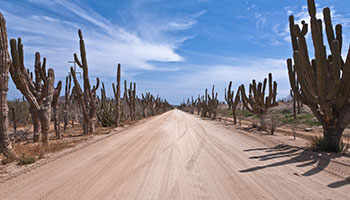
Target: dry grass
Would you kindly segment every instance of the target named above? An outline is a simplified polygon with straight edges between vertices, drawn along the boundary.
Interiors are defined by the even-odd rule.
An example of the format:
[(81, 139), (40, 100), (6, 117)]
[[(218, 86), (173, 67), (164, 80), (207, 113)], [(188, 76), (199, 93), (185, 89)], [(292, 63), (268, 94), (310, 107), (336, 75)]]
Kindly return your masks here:
[(17, 165), (24, 165), (33, 163), (38, 160), (44, 158), (47, 154), (54, 153), (61, 151), (68, 148), (71, 148), (82, 142), (86, 141), (94, 135), (109, 134), (113, 127), (97, 127), (95, 134), (82, 135), (82, 129), (78, 124), (73, 127), (69, 127), (66, 132), (61, 139), (55, 138), (55, 134), (53, 130), (49, 132), (50, 136), (50, 140), (48, 145), (42, 145), (42, 142), (34, 143), (30, 140), (32, 139), (22, 142), (14, 143), (13, 148), (19, 158), (15, 159), (10, 159), (2, 158), (2, 164), (5, 165), (12, 162), (17, 161)]

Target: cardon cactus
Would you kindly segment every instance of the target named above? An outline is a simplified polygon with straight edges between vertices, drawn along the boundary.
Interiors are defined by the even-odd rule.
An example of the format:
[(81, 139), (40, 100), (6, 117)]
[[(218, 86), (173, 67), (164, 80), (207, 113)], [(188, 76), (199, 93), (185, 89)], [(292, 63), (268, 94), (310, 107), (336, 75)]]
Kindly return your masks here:
[(130, 113), (130, 117), (131, 121), (133, 121), (135, 120), (135, 116), (136, 98), (136, 83), (130, 83), (130, 89), (127, 89), (127, 82), (125, 79), (124, 84), (124, 99), (127, 103), (129, 107)]
[(237, 106), (240, 101), (240, 89), (238, 88), (235, 98), (234, 97), (234, 91), (231, 91), (232, 85), (232, 81), (230, 81), (227, 92), (225, 87), (225, 101), (226, 99), (228, 106), (229, 104), (229, 109), (233, 108), (232, 109), (233, 116), (234, 122), (235, 125), (237, 123), (236, 110)]
[(114, 83), (112, 83), (112, 85), (115, 98), (115, 123), (116, 127), (120, 127), (119, 126), (121, 115), (120, 108), (121, 110), (121, 103), (120, 99), (121, 91), (121, 64), (118, 64), (117, 71), (117, 83), (116, 87)]
[(218, 94), (217, 91), (215, 94), (215, 86), (213, 86), (212, 89), (212, 93), (211, 97), (208, 93), (208, 106), (209, 116), (208, 116), (209, 118), (216, 119), (217, 109), (217, 108), (219, 104), (219, 102), (217, 98)]
[(76, 76), (75, 70), (71, 66), (71, 72), (73, 79), (74, 83), (74, 87), (76, 98), (83, 112), (83, 134), (91, 133), (95, 132), (95, 127), (97, 107), (97, 90), (99, 86), (99, 78), (96, 78), (96, 85), (91, 88), (88, 72), (87, 56), (86, 55), (85, 44), (81, 30), (78, 30), (78, 33), (80, 41), (80, 50), (81, 62), (78, 58), (77, 54), (74, 54), (74, 59), (77, 64), (83, 71), (83, 76), (84, 92), (81, 88)]
[(71, 95), (71, 75), (67, 76), (66, 76), (65, 93), (65, 97), (64, 114), (64, 131), (65, 133), (67, 128), (69, 117), (68, 117), (69, 115), (69, 106), (71, 102), (70, 93)]
[(257, 85), (255, 80), (253, 80), (249, 87), (249, 96), (248, 98), (245, 92), (245, 88), (243, 84), (240, 87), (240, 91), (244, 107), (250, 112), (256, 114), (259, 118), (261, 123), (261, 127), (264, 131), (266, 127), (265, 125), (264, 116), (267, 112), (269, 108), (279, 105), (278, 104), (276, 100), (277, 92), (277, 82), (272, 82), (272, 75), (270, 72), (268, 76), (269, 88), (269, 92), (267, 96), (265, 98), (265, 92), (267, 83), (267, 79), (265, 78), (262, 84), (260, 81)]
[(322, 123), (325, 146), (328, 151), (338, 151), (340, 147), (342, 134), (344, 130), (350, 122), (350, 103), (349, 99), (350, 95), (350, 52), (349, 50), (345, 63), (341, 56), (342, 42), (343, 44), (342, 33), (342, 26), (339, 24), (335, 26), (335, 33), (333, 28), (330, 10), (327, 6), (323, 11), (325, 28), (327, 39), (331, 54), (327, 56), (326, 46), (324, 45), (323, 34), (322, 20), (316, 18), (316, 8), (314, 0), (308, 0), (308, 11), (310, 16), (311, 32), (315, 56), (315, 59), (310, 60), (307, 47), (306, 36), (308, 29), (308, 24), (302, 20), (302, 28), (298, 25), (294, 24), (294, 17), (290, 15), (289, 20), (294, 62), (290, 59), (287, 60), (290, 84), (296, 98), (309, 107), (317, 119)]
[(59, 81), (55, 89), (54, 90), (52, 106), (53, 110), (54, 126), (55, 131), (56, 135), (57, 138), (61, 138), (61, 132), (59, 120), (59, 115), (58, 111), (59, 107), (59, 99), (62, 86), (62, 81)]
[(23, 45), (20, 38), (18, 38), (18, 45), (16, 39), (11, 39), (10, 42), (12, 60), (12, 64), (10, 68), (11, 77), (17, 88), (27, 100), (30, 106), (30, 110), (31, 112), (34, 125), (34, 141), (37, 141), (39, 137), (39, 133), (38, 128), (41, 127), (42, 139), (43, 144), (48, 144), (49, 139), (48, 134), (50, 125), (51, 113), (51, 105), (53, 97), (54, 89), (54, 70), (50, 67), (46, 73), (46, 59), (43, 60), (43, 64), (41, 64), (40, 58), (40, 54), (37, 52), (35, 55), (35, 82), (33, 81), (33, 77), (31, 73), (26, 69), (24, 65), (23, 50)]
[(0, 65), (0, 104), (1, 108), (0, 113), (0, 151), (6, 158), (16, 157), (11, 144), (9, 140), (9, 125), (8, 112), (7, 95), (8, 87), (9, 75), (8, 75), (11, 63), (10, 57), (8, 49), (8, 41), (7, 36), (6, 23), (5, 19), (0, 12), (0, 54), (1, 58)]

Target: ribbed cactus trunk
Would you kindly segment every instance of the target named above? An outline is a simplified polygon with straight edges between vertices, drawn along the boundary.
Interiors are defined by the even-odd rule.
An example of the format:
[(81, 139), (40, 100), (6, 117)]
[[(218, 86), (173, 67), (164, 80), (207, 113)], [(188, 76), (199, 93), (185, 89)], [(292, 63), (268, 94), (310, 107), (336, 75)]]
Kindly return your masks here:
[(42, 94), (45, 98), (43, 98), (43, 103), (40, 110), (39, 109), (41, 126), (42, 140), (43, 144), (48, 144), (49, 138), (48, 137), (50, 127), (51, 115), (51, 106), (53, 98), (54, 88), (54, 82), (55, 78), (53, 69), (49, 68), (47, 77), (43, 76), (42, 78), (44, 82)]
[[(29, 74), (29, 70), (25, 69), (23, 56), (24, 54), (23, 49), (23, 45), (21, 42), (21, 38), (18, 38), (18, 45), (16, 39), (11, 39), (10, 42), (12, 60), (12, 64), (10, 67), (10, 71), (12, 79), (16, 86), (27, 100), (30, 105), (32, 114), (35, 116), (33, 122), (37, 124), (37, 117), (39, 117), (41, 127), (42, 139), (42, 144), (48, 144), (48, 134), (51, 116), (51, 105), (53, 96), (54, 82), (54, 70), (50, 68), (46, 73), (46, 58), (43, 59), (43, 64), (41, 64), (40, 54), (37, 52), (35, 55), (35, 70), (36, 82), (33, 81), (33, 77)], [(34, 141), (37, 137), (37, 135), (34, 135)], [(39, 126), (33, 127), (38, 128)], [(36, 129), (34, 132), (36, 133)]]
[(38, 142), (40, 138), (41, 123), (40, 122), (40, 114), (37, 110), (36, 112), (35, 109), (31, 106), (30, 105), (30, 110), (33, 126), (33, 142)]
[(343, 40), (342, 35), (342, 27), (340, 24), (336, 25), (334, 31), (332, 23), (330, 9), (324, 7), (323, 14), (326, 33), (328, 44), (330, 48), (331, 55), (327, 55), (326, 46), (324, 45), (322, 19), (317, 19), (316, 12), (316, 6), (314, 0), (308, 0), (308, 11), (310, 16), (311, 32), (315, 55), (315, 59), (309, 59), (306, 37), (308, 30), (308, 24), (303, 20), (301, 29), (298, 25), (294, 24), (294, 17), (290, 16), (289, 21), (293, 51), (294, 65), (292, 59), (287, 60), (290, 84), (296, 98), (309, 107), (315, 116), (322, 124), (324, 131), (324, 143), (328, 151), (339, 151), (341, 142), (342, 132), (350, 122), (350, 50), (345, 61), (342, 59), (341, 52)]
[(59, 122), (59, 103), (59, 98), (61, 90), (62, 84), (62, 83), (63, 82), (59, 81), (54, 91), (53, 98), (52, 108), (53, 108), (54, 127), (56, 136), (56, 138), (61, 138), (61, 130)]
[(76, 74), (73, 68), (71, 66), (71, 72), (74, 81), (77, 98), (80, 105), (83, 111), (83, 134), (91, 133), (95, 132), (95, 124), (97, 120), (96, 111), (97, 113), (97, 96), (96, 92), (99, 86), (99, 78), (96, 78), (96, 85), (91, 88), (88, 72), (88, 66), (86, 53), (85, 44), (81, 30), (78, 30), (79, 41), (80, 45), (80, 54), (81, 60), (79, 60), (77, 54), (74, 54), (74, 59), (77, 64), (83, 71), (83, 82), (84, 88), (83, 92), (77, 80)]
[(70, 97), (71, 83), (71, 75), (70, 75), (66, 77), (65, 93), (65, 97), (64, 114), (64, 130), (62, 131), (66, 132), (68, 124), (69, 118), (69, 111), (70, 99), (71, 101)]
[(136, 118), (136, 99), (137, 101), (136, 96), (136, 84), (134, 81), (133, 85), (132, 96), (133, 101), (132, 101), (133, 119), (135, 122)]
[(9, 128), (8, 111), (7, 96), (9, 76), (8, 74), (9, 72), (11, 62), (8, 50), (8, 42), (7, 37), (6, 22), (1, 12), (0, 14), (0, 59), (1, 57), (0, 66), (0, 150), (3, 155), (8, 158), (14, 157), (16, 156), (12, 148), (11, 144), (9, 140)]
[(120, 100), (121, 90), (121, 66), (122, 65), (118, 64), (117, 71), (117, 84), (115, 94), (116, 103), (115, 107), (116, 112), (115, 117), (115, 121), (116, 127), (119, 127), (120, 123), (120, 114), (121, 116), (120, 110), (121, 104)]

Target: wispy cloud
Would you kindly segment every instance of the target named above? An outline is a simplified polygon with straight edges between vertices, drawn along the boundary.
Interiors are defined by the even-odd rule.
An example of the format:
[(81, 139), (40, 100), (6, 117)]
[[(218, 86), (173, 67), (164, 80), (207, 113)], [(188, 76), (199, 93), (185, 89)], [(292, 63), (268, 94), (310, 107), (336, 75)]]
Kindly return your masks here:
[[(187, 19), (178, 19), (164, 22), (164, 25), (157, 27), (149, 25), (148, 26), (157, 29), (158, 34), (145, 38), (140, 32), (133, 30), (129, 30), (113, 23), (92, 9), (78, 1), (54, 0), (56, 1), (28, 0), (29, 3), (36, 4), (50, 11), (51, 15), (49, 16), (39, 8), (35, 9), (27, 9), (25, 6), (21, 7), (23, 15), (19, 15), (11, 12), (11, 9), (4, 10), (0, 8), (1, 12), (3, 12), (8, 22), (8, 29), (12, 36), (18, 33), (23, 39), (25, 47), (27, 65), (31, 67), (33, 58), (29, 57), (36, 51), (40, 51), (48, 59), (48, 63), (54, 65), (56, 72), (59, 76), (63, 76), (67, 73), (69, 68), (67, 61), (72, 59), (73, 52), (78, 53), (79, 46), (77, 32), (78, 28), (82, 29), (86, 44), (87, 54), (91, 73), (97, 76), (102, 75), (108, 77), (114, 77), (116, 63), (122, 63), (126, 69), (135, 70), (156, 70), (158, 67), (150, 63), (151, 61), (162, 62), (178, 62), (185, 59), (176, 52), (179, 43), (186, 41), (182, 38), (173, 36), (170, 40), (165, 40), (166, 35), (165, 32), (180, 31), (188, 29), (197, 23), (194, 17), (189, 16)], [(15, 3), (11, 2), (4, 2), (9, 7), (16, 7)], [(75, 15), (75, 18), (65, 18), (64, 15)], [(156, 37), (162, 34), (162, 39)]]
[[(185, 72), (173, 79), (169, 79), (169, 83), (179, 88), (183, 88), (183, 93), (190, 95), (194, 95), (193, 91), (196, 91), (202, 94), (205, 88), (211, 88), (213, 84), (219, 92), (219, 96), (220, 100), (224, 101), (224, 88), (227, 87), (229, 81), (233, 81), (234, 91), (242, 84), (249, 84), (253, 78), (257, 81), (261, 81), (268, 76), (268, 72), (273, 74), (273, 79), (279, 83), (278, 88), (278, 96), (281, 98), (289, 95), (289, 86), (287, 69), (285, 60), (275, 59), (265, 59), (250, 57), (242, 57), (240, 58), (226, 58), (232, 62), (232, 64), (199, 66), (192, 66), (188, 67), (192, 71)], [(176, 98), (176, 96), (172, 97), (169, 98)]]

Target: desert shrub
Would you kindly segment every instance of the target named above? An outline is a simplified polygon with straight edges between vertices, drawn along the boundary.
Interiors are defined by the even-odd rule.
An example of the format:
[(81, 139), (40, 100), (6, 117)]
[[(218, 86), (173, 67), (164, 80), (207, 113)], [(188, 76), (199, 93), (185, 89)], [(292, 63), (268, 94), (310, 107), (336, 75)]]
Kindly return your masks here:
[(109, 101), (102, 103), (100, 109), (97, 113), (97, 117), (100, 124), (104, 127), (108, 127), (112, 126), (115, 122), (114, 107), (112, 106), (114, 106), (112, 101)]
[(305, 112), (303, 112), (295, 117), (297, 118), (295, 120), (294, 117), (292, 113), (290, 114), (283, 114), (281, 117), (281, 121), (284, 123), (293, 123), (297, 121), (298, 123), (307, 125), (312, 126), (319, 126), (321, 125), (320, 122), (318, 122), (312, 114)]
[(36, 158), (32, 156), (27, 156), (23, 155), (19, 160), (17, 164), (20, 165), (25, 165), (34, 163), (36, 160)]
[(8, 114), (10, 123), (13, 124), (13, 119), (12, 108), (14, 108), (15, 112), (16, 121), (17, 125), (23, 125), (28, 124), (31, 120), (29, 113), (29, 104), (25, 101), (18, 99), (12, 101), (8, 101), (9, 112)]
[[(313, 150), (318, 151), (327, 151), (328, 148), (325, 142), (323, 137), (319, 136), (315, 136), (310, 139), (310, 145)], [(336, 152), (340, 153), (344, 153), (350, 147), (342, 141), (339, 148)]]
[(283, 122), (280, 119), (281, 117), (278, 113), (270, 112), (265, 116), (264, 117), (265, 124), (266, 126), (266, 130), (272, 135), (274, 135), (274, 133), (277, 127), (281, 126), (282, 124), (283, 126)]

